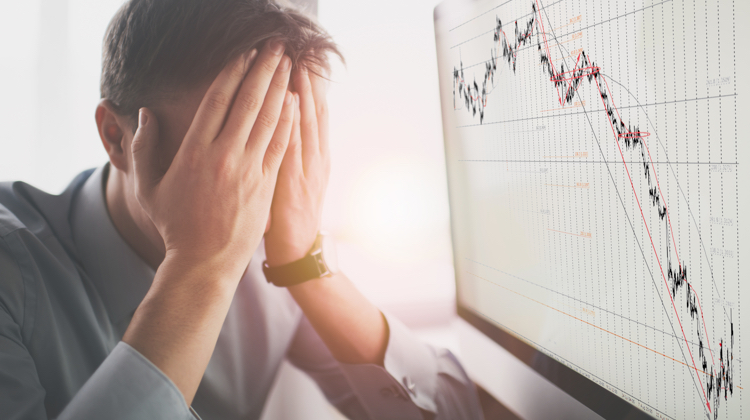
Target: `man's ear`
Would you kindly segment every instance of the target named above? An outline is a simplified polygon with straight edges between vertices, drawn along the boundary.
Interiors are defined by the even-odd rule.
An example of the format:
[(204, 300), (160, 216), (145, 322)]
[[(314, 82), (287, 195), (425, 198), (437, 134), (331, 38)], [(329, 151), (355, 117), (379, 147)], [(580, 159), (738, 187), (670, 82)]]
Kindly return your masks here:
[(126, 132), (132, 132), (132, 123), (129, 118), (118, 114), (115, 106), (109, 99), (102, 99), (97, 106), (95, 115), (99, 136), (113, 166), (123, 172), (127, 172), (129, 164), (130, 158), (127, 154), (131, 148), (126, 145)]

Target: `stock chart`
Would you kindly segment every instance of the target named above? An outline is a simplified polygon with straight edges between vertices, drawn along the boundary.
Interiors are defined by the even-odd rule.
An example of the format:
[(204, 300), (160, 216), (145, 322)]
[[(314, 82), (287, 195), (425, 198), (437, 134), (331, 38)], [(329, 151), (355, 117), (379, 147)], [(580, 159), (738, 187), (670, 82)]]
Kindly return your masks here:
[(737, 2), (720, 0), (642, 0), (638, 1), (502, 0), (478, 2), (456, 12), (449, 25), (436, 29), (439, 53), (439, 68), (459, 299), (484, 317), (654, 417), (673, 419), (723, 419), (750, 418), (743, 396), (742, 308), (749, 286), (742, 283), (741, 259), (744, 255), (741, 216), (746, 211), (748, 148), (743, 143), (743, 66)]

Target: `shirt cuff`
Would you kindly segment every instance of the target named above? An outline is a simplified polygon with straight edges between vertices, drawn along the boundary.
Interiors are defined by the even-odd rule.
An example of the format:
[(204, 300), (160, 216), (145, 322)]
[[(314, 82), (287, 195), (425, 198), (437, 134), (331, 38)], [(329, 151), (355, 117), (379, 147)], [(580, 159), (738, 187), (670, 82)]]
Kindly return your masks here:
[(384, 359), (384, 367), (371, 364), (361, 365), (341, 364), (342, 369), (351, 386), (372, 418), (377, 419), (424, 419), (421, 410), (435, 413), (437, 410), (435, 400), (437, 390), (438, 372), (437, 356), (432, 348), (415, 338), (408, 328), (392, 316), (383, 314), (389, 327), (389, 340)]
[(198, 418), (188, 406), (183, 396), (174, 383), (152, 363), (137, 351), (126, 343), (120, 341), (67, 406), (58, 419), (98, 419), (105, 418), (119, 420), (153, 418), (163, 418), (193, 420)]

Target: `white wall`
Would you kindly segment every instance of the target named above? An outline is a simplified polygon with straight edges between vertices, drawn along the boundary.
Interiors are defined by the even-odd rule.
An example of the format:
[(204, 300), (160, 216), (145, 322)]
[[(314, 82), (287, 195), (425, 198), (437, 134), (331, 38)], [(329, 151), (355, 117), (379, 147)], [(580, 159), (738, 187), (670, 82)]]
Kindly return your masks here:
[(340, 45), (348, 66), (335, 65), (329, 97), (331, 124), (333, 167), (324, 223), (340, 240), (341, 265), (367, 295), (382, 306), (393, 307), (405, 316), (417, 318), (427, 305), (440, 311), (429, 316), (444, 316), (452, 305), (454, 292), (449, 230), (449, 222), (432, 13), (436, 0), (383, 0), (375, 1), (319, 0), (319, 19)]
[(26, 0), (0, 2), (0, 128), (0, 180), (23, 180), (51, 192), (60, 192), (79, 171), (106, 163), (106, 156), (99, 142), (94, 121), (94, 111), (99, 98), (99, 81), (101, 42), (107, 24), (121, 2), (120, 0)]

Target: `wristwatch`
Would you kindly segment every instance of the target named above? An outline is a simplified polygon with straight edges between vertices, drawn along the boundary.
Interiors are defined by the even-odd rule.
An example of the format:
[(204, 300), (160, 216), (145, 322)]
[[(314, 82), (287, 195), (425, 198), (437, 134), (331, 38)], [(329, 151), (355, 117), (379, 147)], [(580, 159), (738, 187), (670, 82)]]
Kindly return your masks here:
[(305, 257), (290, 263), (280, 266), (270, 267), (265, 260), (262, 268), (268, 282), (280, 287), (288, 287), (300, 284), (313, 279), (330, 276), (338, 271), (335, 243), (332, 237), (328, 234), (320, 231), (311, 249)]

